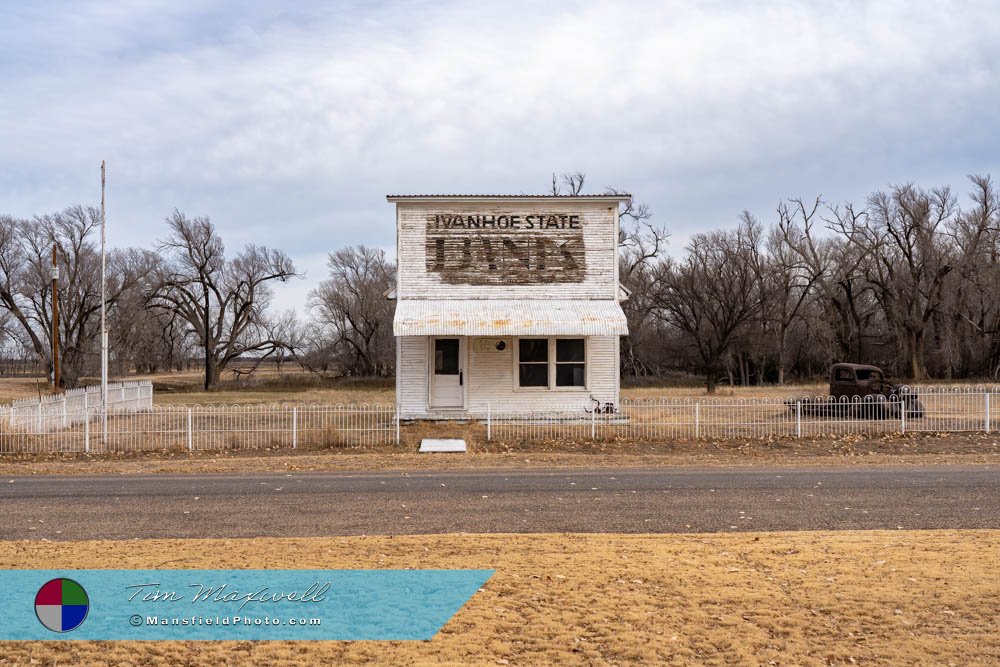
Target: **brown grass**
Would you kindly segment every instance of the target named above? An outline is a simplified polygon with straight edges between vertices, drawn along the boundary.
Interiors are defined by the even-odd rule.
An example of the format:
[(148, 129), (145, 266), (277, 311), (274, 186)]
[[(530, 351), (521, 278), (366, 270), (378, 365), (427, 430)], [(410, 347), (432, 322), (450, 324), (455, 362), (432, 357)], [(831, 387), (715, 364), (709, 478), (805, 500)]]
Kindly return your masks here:
[(771, 664), (819, 665), (996, 664), (1000, 659), (1000, 638), (996, 631), (1000, 586), (995, 568), (1000, 549), (1000, 531), (880, 531), (773, 533), (726, 535), (461, 535), (317, 538), (261, 540), (166, 540), (60, 543), (0, 542), (0, 568), (495, 568), (496, 574), (430, 642), (0, 642), (0, 664), (175, 665), (287, 665), (343, 663), (416, 664)]
[(0, 380), (0, 405), (7, 404), (14, 400), (41, 395), (46, 395), (50, 393), (46, 380), (39, 378), (26, 378), (20, 377), (16, 378), (2, 377)]
[[(146, 375), (128, 376), (127, 380), (148, 379), (154, 382), (156, 405), (206, 404), (319, 403), (392, 403), (395, 399), (394, 379), (390, 378), (322, 378), (293, 368), (290, 364), (279, 373), (273, 366), (262, 367), (251, 379), (235, 380), (229, 372), (219, 385), (206, 393), (201, 386), (202, 377), (197, 370)], [(714, 398), (760, 398), (783, 399), (791, 396), (827, 394), (826, 382), (807, 382), (796, 384), (738, 387), (720, 387)], [(708, 395), (702, 385), (691, 383), (690, 378), (644, 382), (640, 385), (622, 386), (621, 397), (630, 399), (703, 397)], [(0, 404), (47, 392), (46, 380), (39, 378), (0, 378)], [(920, 384), (980, 384), (979, 380), (966, 382), (928, 381)]]

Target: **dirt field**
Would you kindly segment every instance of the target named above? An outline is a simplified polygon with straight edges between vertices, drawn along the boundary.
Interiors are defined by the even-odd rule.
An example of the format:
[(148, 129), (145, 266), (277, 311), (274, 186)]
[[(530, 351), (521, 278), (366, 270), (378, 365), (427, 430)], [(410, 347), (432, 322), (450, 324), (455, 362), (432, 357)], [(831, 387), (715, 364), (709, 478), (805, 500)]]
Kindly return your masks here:
[(51, 543), (0, 542), (0, 567), (75, 568), (163, 567), (178, 568), (496, 568), (494, 577), (431, 642), (162, 642), (0, 642), (0, 664), (176, 665), (284, 665), (332, 663), (429, 664), (734, 664), (817, 665), (998, 664), (1000, 640), (995, 628), (1000, 607), (1000, 581), (994, 569), (1000, 554), (1000, 531), (782, 533), (639, 536), (611, 535), (461, 535), (287, 539), (260, 541), (213, 540)]

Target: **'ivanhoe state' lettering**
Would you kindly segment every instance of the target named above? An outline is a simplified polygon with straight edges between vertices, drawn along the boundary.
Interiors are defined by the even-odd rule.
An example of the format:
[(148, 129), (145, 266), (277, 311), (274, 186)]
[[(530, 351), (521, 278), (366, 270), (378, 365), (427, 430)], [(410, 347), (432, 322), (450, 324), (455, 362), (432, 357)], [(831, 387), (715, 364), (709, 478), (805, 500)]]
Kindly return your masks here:
[(480, 214), (470, 215), (435, 214), (432, 219), (434, 229), (535, 229), (582, 229), (579, 214), (574, 214), (502, 215), (486, 215)]
[(475, 214), (437, 213), (428, 215), (426, 230), (426, 270), (440, 276), (445, 283), (459, 285), (578, 283), (583, 281), (586, 273), (586, 256), (581, 215), (573, 213), (526, 213), (496, 212)]

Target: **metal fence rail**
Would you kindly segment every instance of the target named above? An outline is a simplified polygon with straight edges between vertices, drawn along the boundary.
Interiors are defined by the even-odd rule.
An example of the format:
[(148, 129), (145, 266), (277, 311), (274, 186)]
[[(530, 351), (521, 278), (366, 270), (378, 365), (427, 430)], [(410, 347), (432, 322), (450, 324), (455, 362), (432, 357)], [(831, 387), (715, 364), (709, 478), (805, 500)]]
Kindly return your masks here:
[[(101, 408), (101, 386), (85, 386), (59, 394), (15, 400), (8, 406), (0, 406), (0, 429), (4, 424), (15, 429), (25, 429), (35, 433), (48, 433), (83, 423), (85, 416)], [(110, 383), (108, 387), (108, 413), (113, 414), (152, 409), (153, 386), (150, 380)]]
[(212, 405), (159, 407), (109, 414), (105, 433), (100, 408), (91, 408), (72, 413), (67, 427), (58, 429), (38, 428), (37, 422), (0, 423), (0, 453), (101, 452), (133, 452), (177, 449), (190, 451), (283, 448), (295, 448), (301, 446), (371, 447), (398, 443), (399, 433), (395, 406), (390, 404), (358, 405)]

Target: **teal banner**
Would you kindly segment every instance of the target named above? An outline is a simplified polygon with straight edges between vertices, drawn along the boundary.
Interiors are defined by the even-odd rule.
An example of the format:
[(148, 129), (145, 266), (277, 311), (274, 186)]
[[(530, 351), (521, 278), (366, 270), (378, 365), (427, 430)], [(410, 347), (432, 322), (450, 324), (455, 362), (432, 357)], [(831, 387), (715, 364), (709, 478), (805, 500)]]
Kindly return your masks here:
[(493, 570), (0, 570), (0, 640), (429, 640), (491, 578)]

